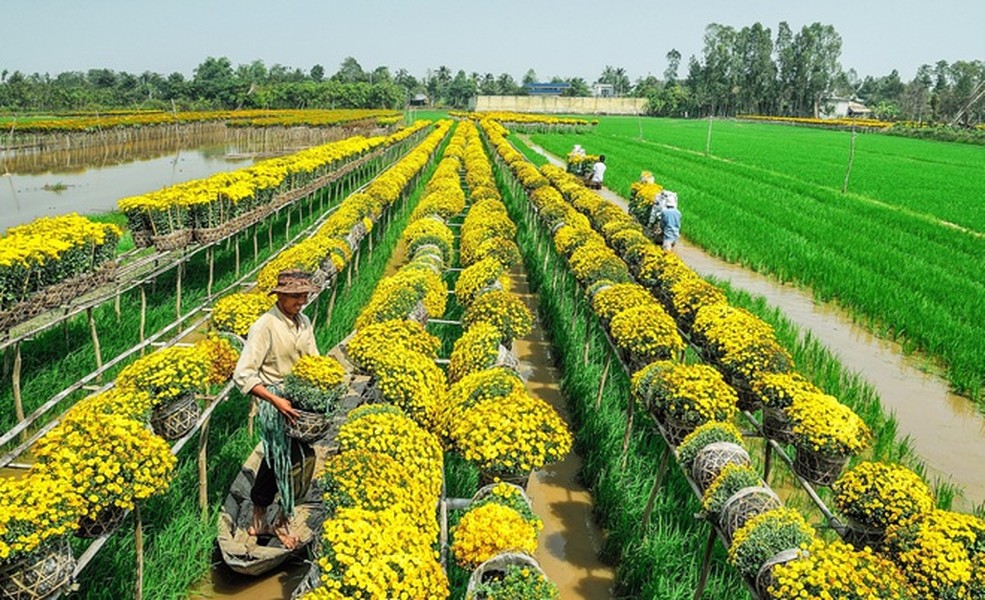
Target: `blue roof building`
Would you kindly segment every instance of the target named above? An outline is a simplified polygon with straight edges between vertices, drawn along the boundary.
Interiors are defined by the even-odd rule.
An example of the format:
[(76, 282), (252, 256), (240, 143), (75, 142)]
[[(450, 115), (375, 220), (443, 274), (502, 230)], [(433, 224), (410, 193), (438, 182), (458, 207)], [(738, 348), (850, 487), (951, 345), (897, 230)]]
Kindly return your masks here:
[(571, 87), (571, 83), (562, 82), (557, 83), (527, 83), (523, 85), (523, 89), (526, 90), (529, 95), (548, 96), (560, 96), (563, 92)]

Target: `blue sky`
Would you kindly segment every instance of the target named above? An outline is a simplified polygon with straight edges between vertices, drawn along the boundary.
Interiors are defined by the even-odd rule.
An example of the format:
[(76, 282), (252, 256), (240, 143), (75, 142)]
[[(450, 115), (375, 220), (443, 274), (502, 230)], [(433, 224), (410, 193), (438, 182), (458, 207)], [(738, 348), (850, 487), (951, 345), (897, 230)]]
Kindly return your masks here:
[(693, 0), (689, 2), (658, 0), (567, 1), (549, 0), (437, 0), (421, 1), (371, 0), (167, 0), (1, 0), (3, 28), (0, 34), (0, 70), (48, 73), (104, 67), (119, 71), (190, 74), (206, 56), (226, 56), (236, 65), (262, 59), (268, 67), (277, 63), (306, 70), (318, 63), (331, 75), (345, 56), (354, 56), (367, 71), (384, 64), (394, 71), (402, 66), (418, 77), (443, 64), (455, 71), (509, 73), (519, 80), (530, 67), (544, 80), (556, 75), (596, 79), (607, 64), (625, 68), (632, 79), (649, 74), (661, 76), (666, 66), (665, 54), (674, 47), (683, 55), (682, 75), (690, 55), (700, 55), (705, 25), (715, 22), (740, 28), (758, 21), (775, 33), (778, 22), (786, 20), (794, 30), (815, 21), (833, 25), (843, 38), (842, 65), (864, 75), (883, 76), (895, 68), (908, 81), (922, 62), (985, 59), (985, 0), (939, 0), (931, 3), (908, 0)]

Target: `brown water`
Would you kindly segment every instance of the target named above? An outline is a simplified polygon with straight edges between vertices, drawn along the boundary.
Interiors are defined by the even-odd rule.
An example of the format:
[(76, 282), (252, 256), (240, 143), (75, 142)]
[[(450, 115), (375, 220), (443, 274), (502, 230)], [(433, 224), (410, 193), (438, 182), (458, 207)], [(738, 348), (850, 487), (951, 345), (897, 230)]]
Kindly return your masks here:
[(220, 559), (210, 572), (210, 576), (202, 580), (189, 591), (189, 600), (224, 599), (257, 600), (288, 600), (308, 571), (309, 564), (299, 559), (290, 559), (273, 571), (257, 577), (240, 574), (232, 571)]
[[(940, 377), (925, 371), (917, 358), (905, 355), (897, 343), (877, 338), (855, 323), (846, 312), (834, 306), (817, 302), (808, 291), (780, 283), (771, 278), (716, 258), (683, 239), (674, 251), (701, 276), (712, 276), (727, 281), (734, 287), (766, 298), (769, 304), (782, 310), (788, 319), (816, 339), (839, 358), (843, 365), (856, 372), (877, 391), (884, 409), (894, 414), (900, 437), (908, 437), (915, 452), (926, 465), (928, 478), (951, 483), (963, 489), (963, 494), (955, 499), (954, 508), (965, 511), (985, 502), (985, 478), (981, 475), (985, 460), (985, 418), (969, 399), (951, 393), (947, 382)], [(626, 210), (626, 201), (610, 190), (602, 189), (602, 195)], [(530, 144), (531, 148), (545, 155), (555, 164), (564, 164), (535, 145)], [(682, 210), (686, 213), (686, 198)]]
[[(614, 569), (600, 562), (598, 556), (605, 536), (593, 522), (591, 494), (576, 480), (583, 461), (572, 451), (565, 460), (535, 472), (526, 488), (534, 511), (544, 523), (535, 557), (550, 580), (559, 587), (561, 600), (578, 599), (600, 600), (613, 597)], [(547, 402), (557, 409), (566, 422), (571, 423), (559, 386), (560, 374), (552, 365), (551, 348), (539, 323), (535, 323), (534, 331), (523, 339), (514, 341), (514, 350), (520, 362), (520, 368), (530, 394)], [(514, 291), (536, 315), (538, 297), (531, 293), (524, 272), (513, 272)]]

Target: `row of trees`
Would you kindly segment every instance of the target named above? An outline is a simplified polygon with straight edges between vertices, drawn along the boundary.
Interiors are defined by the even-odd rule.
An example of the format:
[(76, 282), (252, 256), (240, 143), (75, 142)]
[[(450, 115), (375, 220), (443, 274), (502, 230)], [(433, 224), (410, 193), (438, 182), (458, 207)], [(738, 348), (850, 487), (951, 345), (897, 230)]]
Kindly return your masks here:
[[(596, 82), (613, 85), (614, 94), (646, 97), (649, 114), (664, 116), (730, 116), (743, 113), (794, 116), (821, 116), (827, 97), (850, 97), (871, 106), (879, 117), (978, 124), (985, 116), (985, 62), (979, 60), (921, 66), (912, 82), (903, 82), (896, 70), (885, 76), (860, 79), (853, 69), (843, 70), (840, 64), (842, 39), (832, 26), (814, 22), (795, 33), (785, 21), (778, 25), (775, 37), (770, 29), (758, 23), (739, 29), (713, 23), (706, 28), (701, 56), (689, 56), (684, 76), (680, 74), (683, 56), (674, 48), (666, 54), (667, 67), (661, 79), (650, 75), (632, 82), (624, 68), (606, 65)], [(0, 109), (20, 111), (85, 110), (114, 107), (183, 108), (402, 108), (414, 97), (426, 96), (428, 103), (464, 109), (474, 95), (524, 95), (524, 84), (540, 81), (532, 68), (518, 82), (509, 74), (454, 72), (442, 64), (419, 79), (402, 68), (393, 73), (386, 65), (365, 71), (355, 58), (347, 57), (331, 77), (319, 63), (306, 71), (277, 64), (267, 67), (261, 59), (234, 67), (228, 58), (209, 57), (199, 65), (190, 79), (176, 72), (166, 76), (148, 71), (140, 75), (106, 69), (61, 73), (56, 76), (0, 71)], [(548, 81), (568, 84), (564, 95), (587, 96), (592, 92), (584, 78), (554, 76)]]
[(840, 64), (842, 39), (832, 26), (814, 23), (794, 33), (786, 22), (780, 22), (775, 38), (770, 29), (758, 23), (739, 29), (713, 23), (706, 28), (702, 56), (689, 58), (686, 76), (678, 78), (682, 55), (673, 49), (666, 56), (668, 65), (662, 81), (652, 78), (637, 81), (631, 93), (649, 98), (649, 111), (655, 115), (684, 116), (766, 114), (790, 116), (822, 116), (825, 110), (825, 100), (834, 97), (854, 99), (871, 107), (879, 118), (970, 123), (980, 123), (985, 115), (985, 62), (978, 60), (920, 66), (913, 81), (904, 84), (895, 70), (887, 76), (859, 78), (854, 70), (843, 70)]

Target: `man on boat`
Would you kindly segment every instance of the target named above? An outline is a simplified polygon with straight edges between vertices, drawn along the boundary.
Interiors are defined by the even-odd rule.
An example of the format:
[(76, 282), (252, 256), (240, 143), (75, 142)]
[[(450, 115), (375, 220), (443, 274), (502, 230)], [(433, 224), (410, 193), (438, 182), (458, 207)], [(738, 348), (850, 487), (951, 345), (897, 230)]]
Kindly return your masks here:
[[(305, 272), (290, 270), (279, 273), (276, 287), (270, 292), (277, 295), (277, 303), (251, 326), (233, 376), (234, 382), (242, 392), (257, 398), (260, 430), (264, 454), (251, 491), (253, 511), (249, 535), (275, 534), (287, 549), (296, 548), (299, 539), (289, 532), (288, 523), (294, 504), (294, 492), (291, 479), (291, 467), (314, 455), (311, 446), (298, 440), (286, 437), (283, 418), (293, 422), (299, 416), (289, 400), (280, 395), (280, 384), (302, 355), (319, 355), (310, 319), (301, 312), (310, 293), (320, 291)], [(271, 532), (266, 523), (268, 509), (279, 490), (281, 494), (281, 513)]]

